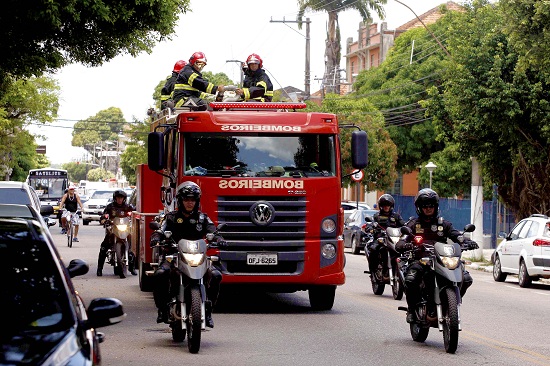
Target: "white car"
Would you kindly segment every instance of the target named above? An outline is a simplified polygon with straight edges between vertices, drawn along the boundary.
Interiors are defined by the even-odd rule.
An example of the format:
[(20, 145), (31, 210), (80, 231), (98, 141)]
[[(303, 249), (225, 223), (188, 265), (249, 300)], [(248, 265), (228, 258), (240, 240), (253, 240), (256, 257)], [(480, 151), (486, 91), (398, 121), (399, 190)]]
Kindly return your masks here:
[(358, 209), (357, 208), (366, 210), (370, 210), (371, 208), (369, 205), (364, 202), (360, 202), (358, 203), (354, 201), (344, 201), (340, 203), (342, 204), (341, 205), (344, 210), (344, 220), (348, 218), (354, 210)]
[(91, 221), (99, 221), (100, 217), (108, 203), (113, 197), (113, 193), (118, 189), (112, 188), (114, 189), (99, 189), (95, 191), (85, 203), (83, 203), (84, 209), (82, 213), (82, 219), (84, 225), (88, 225)]
[(504, 282), (508, 274), (518, 275), (519, 285), (522, 287), (529, 287), (533, 281), (542, 278), (550, 278), (550, 220), (547, 215), (534, 214), (529, 217), (522, 220), (516, 225), (508, 235), (501, 233), (500, 237), (504, 237), (504, 239), (497, 248), (492, 257), (493, 267), (493, 277), (496, 282)]

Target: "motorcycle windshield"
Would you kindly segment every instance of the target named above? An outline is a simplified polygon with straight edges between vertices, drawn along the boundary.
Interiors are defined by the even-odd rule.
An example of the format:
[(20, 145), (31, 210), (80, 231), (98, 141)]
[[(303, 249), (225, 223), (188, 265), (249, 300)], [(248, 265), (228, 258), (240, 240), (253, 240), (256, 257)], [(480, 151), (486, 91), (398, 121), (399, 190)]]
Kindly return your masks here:
[(178, 248), (179, 252), (192, 254), (205, 253), (207, 249), (206, 241), (202, 240), (193, 240), (181, 239), (178, 243)]
[(395, 245), (399, 240), (401, 236), (401, 233), (400, 228), (391, 228), (391, 227), (386, 229), (386, 233), (387, 235), (390, 239), (392, 244)]
[(440, 257), (460, 257), (462, 252), (460, 245), (456, 243), (445, 243), (435, 242), (434, 245), (435, 250)]

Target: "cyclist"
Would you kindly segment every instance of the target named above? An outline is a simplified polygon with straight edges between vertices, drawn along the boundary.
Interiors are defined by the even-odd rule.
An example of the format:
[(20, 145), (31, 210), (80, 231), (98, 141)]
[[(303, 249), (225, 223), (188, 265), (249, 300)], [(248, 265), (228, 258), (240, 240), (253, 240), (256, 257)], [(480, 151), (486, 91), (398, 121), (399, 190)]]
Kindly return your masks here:
[(68, 192), (62, 197), (59, 208), (62, 209), (65, 205), (65, 210), (62, 215), (61, 220), (63, 229), (61, 233), (66, 235), (67, 231), (67, 219), (73, 212), (72, 219), (72, 223), (74, 226), (74, 233), (73, 242), (78, 242), (79, 218), (76, 214), (78, 207), (83, 211), (83, 205), (78, 195), (75, 191), (75, 187), (71, 185), (68, 190)]

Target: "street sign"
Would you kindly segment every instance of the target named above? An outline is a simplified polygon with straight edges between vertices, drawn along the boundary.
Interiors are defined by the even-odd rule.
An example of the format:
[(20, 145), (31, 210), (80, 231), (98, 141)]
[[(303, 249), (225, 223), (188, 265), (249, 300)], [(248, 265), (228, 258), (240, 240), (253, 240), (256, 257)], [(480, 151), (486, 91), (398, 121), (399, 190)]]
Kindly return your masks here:
[(363, 179), (364, 175), (364, 174), (362, 170), (358, 170), (357, 172), (351, 175), (351, 179), (356, 182), (359, 182)]
[(36, 153), (39, 154), (46, 154), (46, 145), (38, 145), (36, 148)]

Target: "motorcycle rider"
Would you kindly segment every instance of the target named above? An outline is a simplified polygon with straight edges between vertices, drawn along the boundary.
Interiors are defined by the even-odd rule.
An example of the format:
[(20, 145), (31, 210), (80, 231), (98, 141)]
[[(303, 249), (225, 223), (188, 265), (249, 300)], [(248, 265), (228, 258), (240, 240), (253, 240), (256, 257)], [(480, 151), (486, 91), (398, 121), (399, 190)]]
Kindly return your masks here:
[[(171, 231), (173, 240), (177, 243), (181, 239), (196, 240), (205, 238), (207, 233), (216, 233), (216, 227), (207, 214), (199, 210), (201, 194), (201, 188), (193, 182), (187, 181), (179, 185), (176, 192), (177, 210), (167, 213), (161, 227), (160, 232)], [(171, 276), (172, 271), (171, 264), (165, 260), (165, 254), (171, 254), (172, 248), (164, 248), (162, 261), (155, 273), (155, 282), (153, 292), (155, 304), (158, 309), (157, 323), (168, 323), (168, 306), (170, 299), (176, 296), (171, 293), (171, 288), (176, 289), (176, 276)], [(205, 321), (208, 327), (213, 328), (212, 309), (216, 302), (222, 277), (221, 272), (215, 268), (208, 268), (207, 272), (204, 277), (204, 283), (207, 289), (207, 293)], [(151, 247), (155, 246), (163, 239), (163, 235), (156, 231), (151, 235)], [(215, 235), (213, 242), (209, 246), (225, 246), (222, 236)], [(171, 279), (175, 281), (171, 286)]]
[[(373, 221), (377, 223), (384, 230), (389, 227), (398, 228), (404, 226), (405, 222), (399, 213), (393, 211), (395, 204), (394, 198), (389, 194), (383, 194), (378, 201), (378, 205), (379, 211), (373, 215)], [(379, 244), (377, 239), (384, 236), (383, 230), (373, 228), (373, 240), (366, 248), (370, 274), (376, 273), (379, 264), (378, 262), (381, 255), (387, 248), (383, 245)]]
[(202, 106), (203, 110), (207, 110), (208, 102), (204, 99), (218, 92), (223, 92), (225, 87), (221, 85), (217, 86), (203, 78), (201, 71), (207, 63), (206, 55), (202, 52), (195, 52), (190, 58), (188, 64), (183, 67), (176, 79), (173, 92), (173, 100), (175, 104), (175, 107), (180, 107), (186, 103), (189, 99), (197, 106)]
[[(412, 235), (421, 235), (425, 241), (435, 241), (445, 243), (449, 239), (467, 249), (478, 249), (477, 242), (467, 239), (461, 243), (457, 240), (461, 233), (453, 227), (452, 223), (439, 216), (439, 196), (435, 191), (429, 188), (424, 188), (419, 191), (416, 196), (414, 201), (418, 217), (410, 219), (406, 224), (412, 231)], [(411, 323), (416, 321), (416, 315), (414, 310), (417, 303), (421, 301), (420, 286), (424, 272), (424, 267), (417, 261), (424, 256), (425, 251), (421, 250), (415, 253), (415, 259), (412, 263), (408, 265), (405, 275), (406, 289), (406, 298), (408, 307), (407, 318), (407, 322)], [(472, 285), (473, 280), (470, 274), (463, 266), (463, 281), (460, 290), (461, 297), (465, 296), (466, 290)], [(412, 243), (400, 240), (395, 247), (399, 251), (409, 250), (413, 247)]]
[(243, 82), (243, 88), (236, 89), (236, 94), (242, 96), (245, 101), (250, 100), (254, 100), (262, 102), (271, 102), (273, 97), (273, 84), (263, 68), (263, 61), (259, 55), (252, 53), (242, 65), (245, 78)]
[(165, 84), (161, 90), (161, 109), (165, 109), (168, 108), (167, 103), (171, 98), (172, 100), (172, 95), (174, 88), (175, 83), (179, 73), (187, 63), (186, 61), (182, 60), (178, 60), (175, 64), (171, 76), (166, 80)]
[[(100, 224), (104, 225), (107, 220), (112, 220), (117, 217), (120, 217), (121, 210), (125, 216), (134, 209), (132, 206), (126, 203), (127, 194), (123, 189), (118, 189), (113, 192), (113, 201), (106, 206), (100, 219)], [(106, 231), (104, 239), (101, 243), (98, 258), (97, 276), (102, 276), (102, 272), (108, 249), (111, 248), (114, 243), (114, 234)], [(128, 251), (128, 271), (133, 275), (137, 275), (134, 264), (135, 262), (135, 255), (131, 251), (129, 246)], [(121, 270), (118, 276), (122, 279), (127, 278)], [(130, 236), (128, 239), (128, 244), (130, 247)], [(122, 269), (122, 263), (119, 263), (119, 264)], [(117, 260), (122, 260), (118, 256)]]

